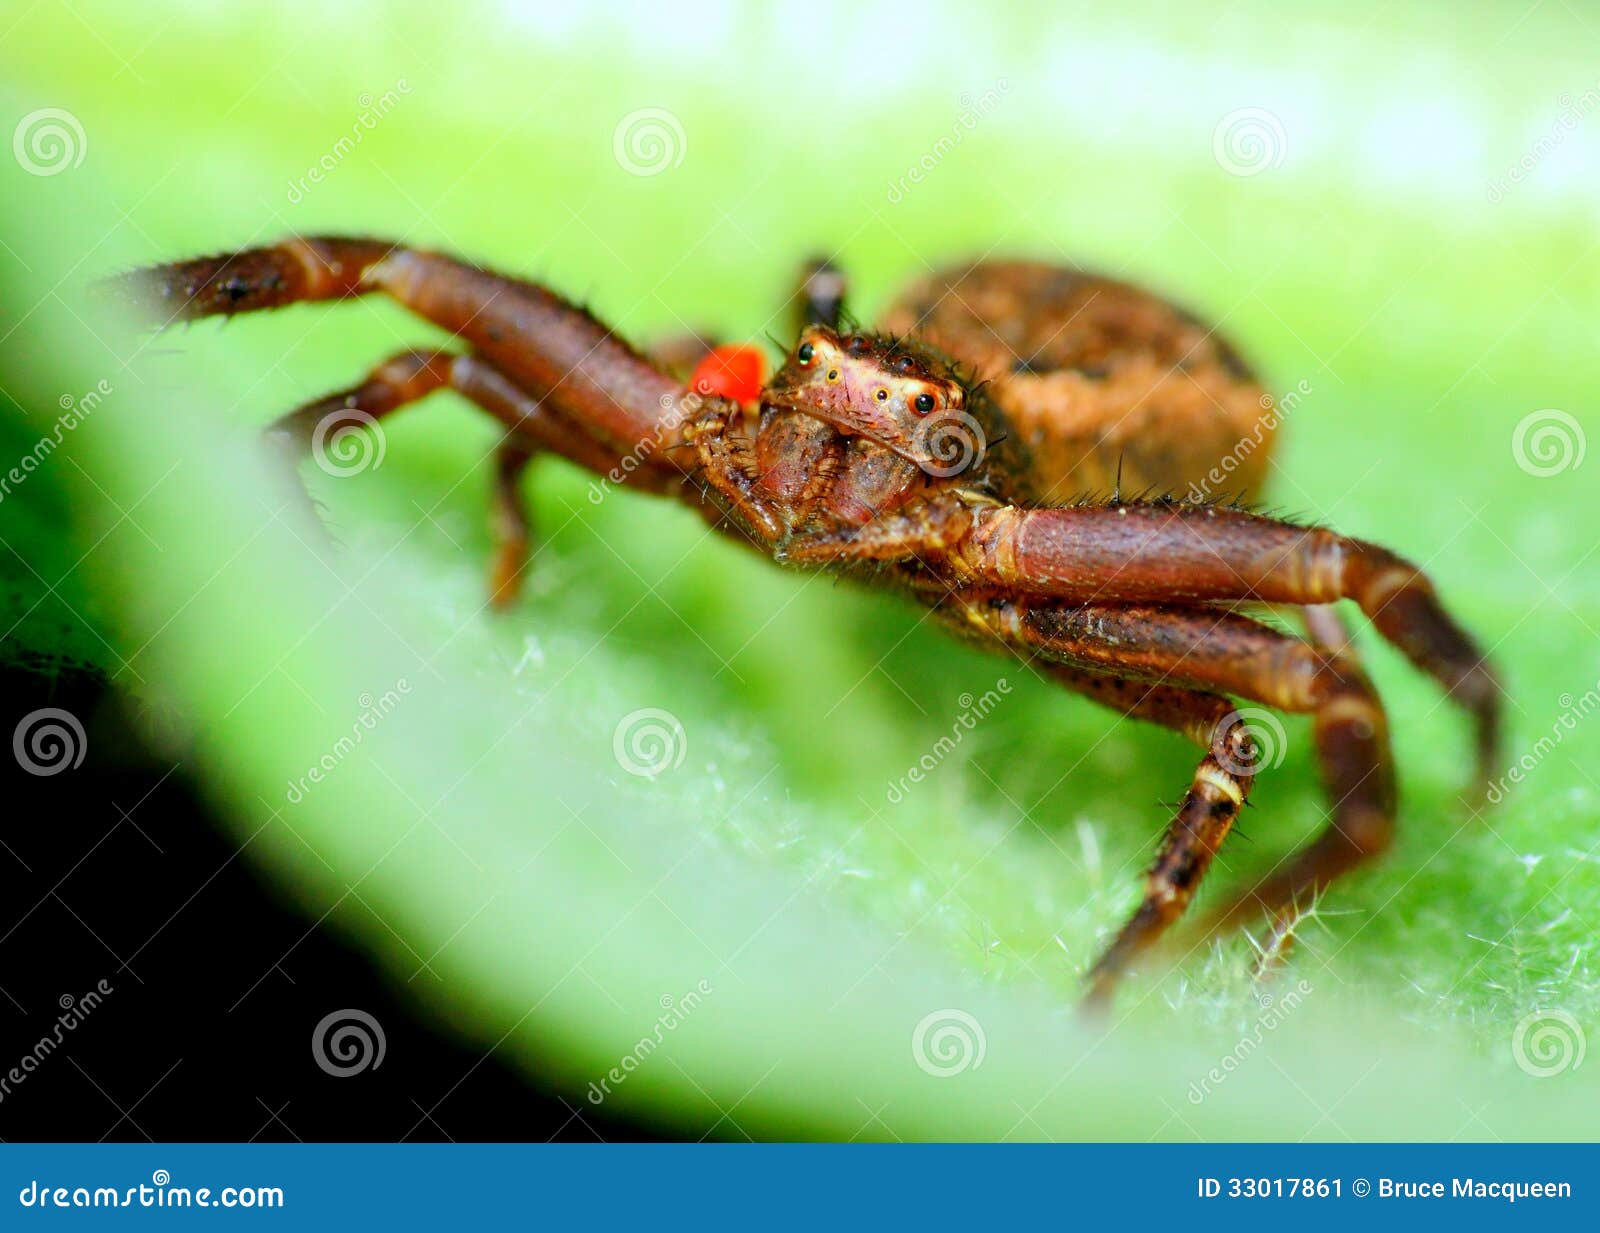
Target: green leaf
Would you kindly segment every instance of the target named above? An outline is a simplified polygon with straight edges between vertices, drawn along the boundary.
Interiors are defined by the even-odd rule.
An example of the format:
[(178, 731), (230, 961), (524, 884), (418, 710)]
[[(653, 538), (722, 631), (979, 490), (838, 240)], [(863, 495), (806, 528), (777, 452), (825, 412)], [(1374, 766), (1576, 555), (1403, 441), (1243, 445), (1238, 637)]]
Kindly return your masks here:
[[(1552, 1009), (1593, 1030), (1597, 728), (1586, 709), (1599, 673), (1594, 487), (1580, 467), (1541, 477), (1517, 465), (1512, 436), (1530, 412), (1559, 407), (1594, 430), (1596, 281), (1590, 264), (1586, 169), (1491, 203), (1479, 171), (1513, 165), (1531, 138), (1475, 106), (1472, 35), (1440, 66), (1432, 105), (1407, 85), (1406, 21), (1330, 40), (1394, 95), (1337, 84), (1324, 116), (1290, 113), (1282, 168), (1230, 177), (1212, 157), (1213, 129), (1238, 98), (1196, 66), (1273, 62), (1290, 78), (1309, 53), (1280, 18), (1233, 42), (1140, 31), (1156, 64), (1139, 124), (1113, 132), (1088, 113), (1062, 67), (1130, 36), (1108, 19), (1049, 37), (1001, 22), (968, 80), (867, 90), (853, 122), (819, 121), (799, 92), (734, 56), (715, 74), (637, 57), (627, 97), (567, 69), (605, 41), (581, 30), (571, 46), (475, 44), (472, 73), (368, 48), (352, 65), (239, 14), (206, 36), (263, 64), (292, 42), (298, 79), (239, 84), (229, 55), (186, 56), (182, 39), (146, 45), (134, 65), (162, 89), (127, 91), (101, 45), (75, 38), (65, 97), (38, 92), (25, 65), (6, 116), (70, 104), (89, 142), (85, 165), (45, 177), (5, 164), (4, 385), (19, 406), (2, 440), (19, 459), (103, 379), (111, 392), (0, 505), (14, 653), (86, 659), (187, 718), (187, 748), (249, 856), (367, 946), (456, 1029), (569, 1087), (684, 1126), (754, 1134), (982, 1137), (1556, 1136), (1592, 1133), (1592, 1065), (1540, 1081), (1520, 1066)], [(255, 448), (254, 427), (433, 333), (385, 304), (306, 309), (150, 338), (88, 314), (80, 282), (124, 264), (209, 250), (292, 229), (389, 231), (549, 278), (638, 338), (703, 324), (740, 338), (773, 329), (794, 261), (819, 239), (842, 242), (866, 311), (926, 263), (993, 246), (1078, 258), (1175, 292), (1228, 330), (1280, 391), (1302, 389), (1275, 472), (1277, 501), (1415, 556), (1507, 670), (1518, 786), (1479, 819), (1455, 803), (1468, 763), (1463, 722), (1383, 646), (1362, 641), (1391, 713), (1405, 790), (1401, 843), (1382, 865), (1330, 893), (1276, 982), (1252, 985), (1244, 941), (1184, 954), (1174, 972), (1141, 972), (1106, 1030), (1071, 1016), (1079, 974), (1138, 897), (1138, 874), (1193, 763), (1189, 749), (1056, 694), (1017, 666), (956, 645), (892, 599), (781, 571), (710, 536), (695, 516), (542, 462), (528, 484), (542, 537), (528, 596), (504, 617), (483, 609), (487, 426), (442, 397), (385, 425), (381, 465), (338, 479), (307, 468), (331, 541)], [(1212, 895), (1241, 885), (1323, 824), (1305, 724), (1290, 721), (1288, 755), (1212, 876)], [(1556, 120), (1549, 80), (1582, 82), (1559, 15), (1537, 13), (1516, 30), (1497, 78), (1509, 115)], [(613, 131), (626, 112), (669, 104), (689, 143), (682, 165), (640, 178), (613, 160)], [(405, 76), (410, 92), (298, 202), (290, 189), (360, 114), (347, 82), (380, 93)], [(1419, 176), (1383, 123), (1471, 134), (1476, 150)], [(896, 202), (887, 168), (911, 167), (1003, 76), (993, 109)], [(651, 778), (628, 771), (637, 713), (669, 743), (669, 765)], [(915, 784), (908, 773), (991, 691), (988, 713)], [(393, 12), (399, 47), (437, 33), (420, 6)], [(139, 46), (129, 18), (106, 9), (106, 46)], [(944, 1078), (935, 1043), (969, 1050), (966, 1070)], [(46, 42), (67, 38), (44, 14), (24, 20)]]

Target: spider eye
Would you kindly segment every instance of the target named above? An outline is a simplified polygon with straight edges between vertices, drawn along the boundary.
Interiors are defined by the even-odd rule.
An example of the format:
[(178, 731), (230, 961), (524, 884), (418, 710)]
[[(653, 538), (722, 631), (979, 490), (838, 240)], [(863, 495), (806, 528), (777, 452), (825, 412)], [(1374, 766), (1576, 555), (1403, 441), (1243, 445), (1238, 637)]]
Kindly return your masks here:
[(888, 391), (885, 389), (880, 387), (875, 392), (875, 396), (878, 401), (882, 402), (888, 400)]
[(808, 365), (812, 360), (814, 356), (814, 345), (808, 341), (800, 345), (796, 353), (797, 358), (802, 365)]
[(914, 401), (914, 405), (917, 412), (924, 415), (929, 413), (934, 409), (935, 401), (933, 395), (925, 392), (918, 395)]

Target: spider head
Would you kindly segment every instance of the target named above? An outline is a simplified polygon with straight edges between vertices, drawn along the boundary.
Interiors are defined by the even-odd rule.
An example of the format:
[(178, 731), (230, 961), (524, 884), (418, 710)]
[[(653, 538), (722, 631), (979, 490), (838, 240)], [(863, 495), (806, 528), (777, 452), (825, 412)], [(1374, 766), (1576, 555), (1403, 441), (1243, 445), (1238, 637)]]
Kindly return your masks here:
[(865, 437), (924, 467), (940, 462), (938, 432), (955, 418), (972, 422), (964, 412), (968, 388), (958, 379), (950, 364), (922, 346), (873, 334), (841, 334), (823, 325), (808, 326), (764, 393), (767, 402), (822, 419), (843, 434)]

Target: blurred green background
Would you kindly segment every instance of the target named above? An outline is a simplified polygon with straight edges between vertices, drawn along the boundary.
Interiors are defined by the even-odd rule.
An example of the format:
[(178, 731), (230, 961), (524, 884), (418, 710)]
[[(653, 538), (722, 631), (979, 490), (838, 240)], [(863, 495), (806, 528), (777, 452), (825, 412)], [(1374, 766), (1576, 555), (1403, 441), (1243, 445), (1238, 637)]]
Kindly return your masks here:
[[(78, 2), (0, 14), (0, 99), (12, 156), (0, 159), (0, 361), (6, 458), (62, 444), (0, 500), (8, 656), (98, 665), (164, 717), (160, 739), (213, 786), (249, 855), (375, 950), (445, 1021), (582, 1093), (701, 980), (714, 989), (610, 1098), (666, 1124), (716, 1109), (749, 1133), (881, 1137), (1503, 1137), (1594, 1134), (1592, 1066), (1570, 1065), (1595, 1025), (1600, 723), (1574, 713), (1600, 677), (1595, 431), (1600, 17), (1574, 6), (1127, 5), (912, 11), (874, 6), (608, 5), (562, 16), (509, 4), (279, 4), (258, 9)], [(638, 341), (699, 327), (740, 339), (779, 335), (797, 260), (822, 250), (850, 270), (865, 319), (905, 280), (960, 256), (1019, 253), (1081, 263), (1157, 288), (1221, 325), (1277, 392), (1309, 390), (1289, 414), (1271, 500), (1414, 557), (1492, 650), (1510, 687), (1508, 758), (1533, 761), (1523, 783), (1480, 817), (1457, 804), (1469, 766), (1466, 727), (1434, 690), (1363, 632), (1362, 645), (1390, 708), (1404, 791), (1401, 843), (1382, 866), (1328, 895), (1277, 983), (1252, 984), (1247, 940), (1191, 948), (1174, 970), (1141, 973), (1103, 1030), (1071, 1018), (1079, 974), (1138, 899), (1140, 872), (1193, 765), (1188, 748), (1060, 695), (1017, 667), (954, 645), (891, 600), (780, 571), (709, 536), (693, 514), (625, 493), (591, 502), (588, 476), (547, 461), (528, 480), (542, 538), (525, 599), (506, 617), (482, 610), (489, 425), (446, 396), (386, 423), (381, 466), (338, 480), (306, 469), (338, 543), (324, 544), (251, 449), (249, 430), (435, 333), (386, 303), (321, 306), (153, 336), (89, 314), (83, 284), (128, 266), (318, 231), (372, 232), (548, 280)], [(1237, 888), (1323, 824), (1306, 724), (1288, 720), (1288, 754), (1210, 878), (1208, 899)], [(671, 712), (683, 761), (652, 780), (627, 773), (612, 749), (620, 723), (647, 707)], [(925, 783), (894, 804), (886, 791), (1002, 676), (1015, 688)], [(917, 1025), (952, 1009), (983, 1062), (945, 1078), (916, 1063)], [(286, 790), (402, 680), (402, 701), (300, 801)], [(1541, 1079), (1526, 1052), (1554, 1010), (1570, 1063)], [(1197, 1101), (1194, 1084), (1249, 1038), (1248, 1058)]]

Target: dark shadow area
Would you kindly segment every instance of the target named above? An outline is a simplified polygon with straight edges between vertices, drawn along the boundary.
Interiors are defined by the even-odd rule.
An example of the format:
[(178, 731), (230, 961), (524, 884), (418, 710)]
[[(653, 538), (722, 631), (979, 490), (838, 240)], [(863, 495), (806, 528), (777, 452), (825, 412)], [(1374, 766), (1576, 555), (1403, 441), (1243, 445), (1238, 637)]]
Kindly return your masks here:
[[(424, 1018), (421, 1002), (334, 929), (293, 909), (261, 879), (181, 767), (145, 751), (119, 697), (92, 673), (43, 675), (13, 666), (3, 670), (5, 732), (14, 743), (0, 759), (8, 821), (0, 830), (0, 1136), (7, 1140), (638, 1140), (655, 1132), (536, 1085), (497, 1054), (446, 1034)], [(78, 738), (62, 720), (42, 716), (25, 730), (21, 756), (14, 741), (18, 723), (45, 707), (67, 712), (83, 729), (83, 761), (50, 774), (30, 773), (27, 760), (47, 769), (62, 758), (40, 727), (54, 723), (70, 744)], [(329, 1028), (323, 1054), (336, 1069), (348, 1058), (352, 1074), (330, 1074), (319, 1064), (312, 1038), (326, 1015), (353, 1009), (371, 1017), (384, 1046), (376, 1067), (373, 1029), (345, 1015)], [(28, 749), (28, 731), (45, 743)]]

